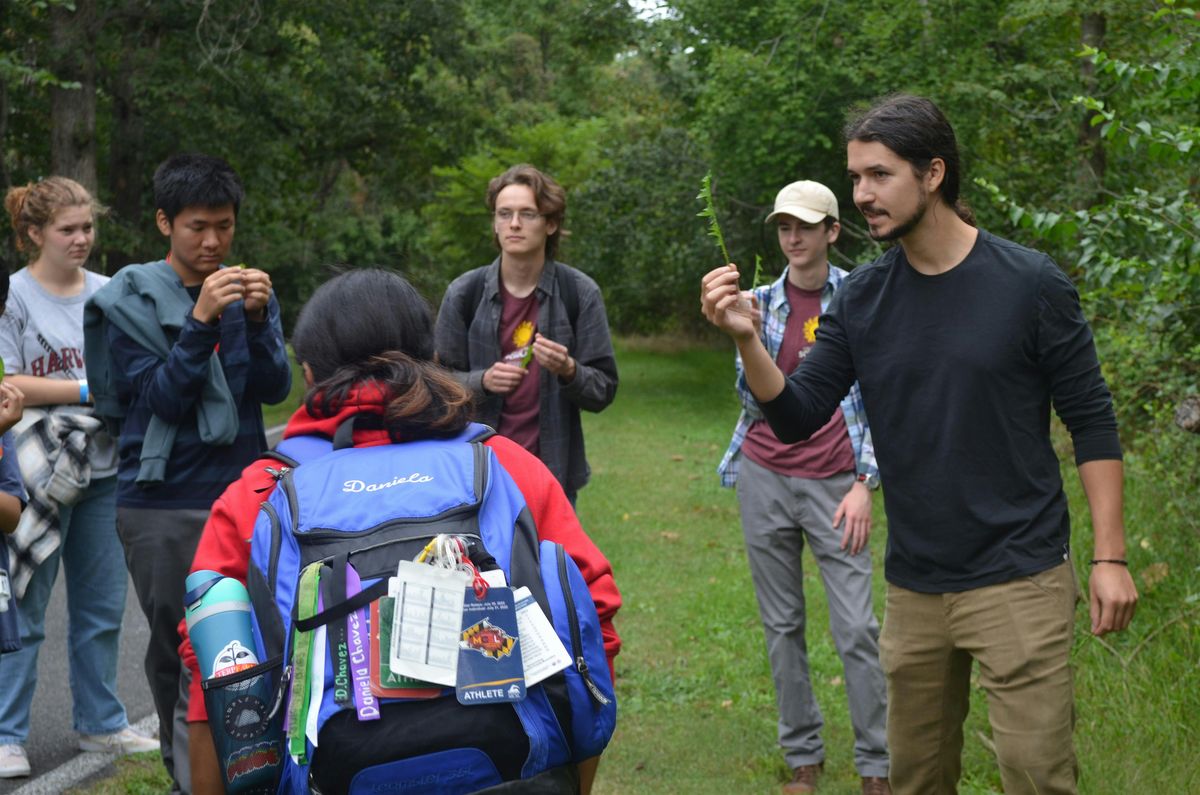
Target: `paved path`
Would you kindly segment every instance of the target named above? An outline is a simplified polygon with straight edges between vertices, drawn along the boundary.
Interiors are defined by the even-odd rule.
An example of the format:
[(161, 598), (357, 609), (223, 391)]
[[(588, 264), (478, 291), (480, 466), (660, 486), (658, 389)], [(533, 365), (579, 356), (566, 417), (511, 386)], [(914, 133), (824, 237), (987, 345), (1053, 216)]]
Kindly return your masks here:
[[(73, 729), (66, 649), (67, 618), (64, 582), (61, 571), (46, 613), (46, 639), (39, 653), (38, 682), (32, 707), (30, 737), (26, 747), (32, 769), (32, 777), (24, 779), (0, 779), (0, 795), (38, 795), (61, 792), (87, 778), (103, 773), (110, 765), (113, 757), (97, 753), (85, 754), (78, 751), (78, 736)], [(149, 630), (132, 585), (129, 581), (120, 645), (118, 693), (125, 705), (129, 721), (156, 736), (158, 723), (144, 673), (143, 660), (149, 637)], [(278, 444), (284, 425), (267, 428), (268, 447)], [(4, 676), (3, 656), (0, 656), (0, 677)]]
[[(0, 779), (0, 795), (59, 792), (111, 761), (111, 757), (101, 754), (81, 754), (77, 748), (78, 736), (73, 729), (66, 649), (66, 630), (67, 624), (64, 582), (60, 572), (46, 615), (47, 637), (39, 653), (38, 670), (39, 679), (32, 707), (30, 737), (26, 747), (34, 774), (30, 779)], [(143, 669), (143, 659), (149, 636), (148, 627), (130, 582), (120, 644), (118, 689), (131, 723), (157, 728), (157, 720)], [(61, 769), (53, 778), (37, 781), (74, 759), (75, 780), (66, 780)], [(4, 675), (4, 659), (0, 656), (0, 676)]]

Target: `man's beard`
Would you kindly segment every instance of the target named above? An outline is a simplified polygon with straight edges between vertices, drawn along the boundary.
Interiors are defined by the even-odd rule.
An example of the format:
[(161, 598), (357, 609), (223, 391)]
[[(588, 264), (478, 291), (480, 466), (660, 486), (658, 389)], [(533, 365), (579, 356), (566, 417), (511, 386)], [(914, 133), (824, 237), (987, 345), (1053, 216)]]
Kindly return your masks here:
[(919, 203), (909, 218), (899, 223), (891, 230), (879, 233), (869, 230), (869, 234), (872, 239), (881, 242), (893, 241), (901, 238), (912, 232), (921, 221), (926, 213), (928, 202), (928, 193), (921, 188)]

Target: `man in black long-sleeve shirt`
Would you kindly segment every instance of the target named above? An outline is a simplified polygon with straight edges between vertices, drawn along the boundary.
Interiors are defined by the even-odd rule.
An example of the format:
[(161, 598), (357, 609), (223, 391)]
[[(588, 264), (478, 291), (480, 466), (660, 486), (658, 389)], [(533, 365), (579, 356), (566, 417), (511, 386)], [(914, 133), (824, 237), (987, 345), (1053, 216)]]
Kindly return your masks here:
[(978, 230), (958, 197), (959, 165), (953, 130), (933, 102), (896, 95), (868, 110), (847, 127), (848, 167), (855, 199), (874, 239), (900, 241), (875, 262), (852, 271), (821, 320), (816, 343), (802, 367), (786, 379), (760, 343), (732, 266), (715, 270), (703, 279), (703, 311), (736, 340), (751, 389), (775, 433), (784, 441), (802, 440), (825, 423), (852, 382), (859, 380), (872, 429), (890, 527), (885, 572), (889, 585), (880, 656), (889, 684), (888, 740), (892, 756), (891, 783), (896, 793), (954, 793), (958, 776), (972, 660), (979, 661), (1005, 793), (1074, 793), (1077, 770), (1072, 741), (1073, 699), (1069, 655), (1077, 590), (1070, 558), (1067, 504), (1048, 432), (1051, 403), (1069, 430), (1093, 519), (1094, 541), (1090, 594), (1093, 633), (1125, 629), (1138, 599), (1124, 560), (1121, 451), (1109, 395), (1075, 289), (1048, 256)]

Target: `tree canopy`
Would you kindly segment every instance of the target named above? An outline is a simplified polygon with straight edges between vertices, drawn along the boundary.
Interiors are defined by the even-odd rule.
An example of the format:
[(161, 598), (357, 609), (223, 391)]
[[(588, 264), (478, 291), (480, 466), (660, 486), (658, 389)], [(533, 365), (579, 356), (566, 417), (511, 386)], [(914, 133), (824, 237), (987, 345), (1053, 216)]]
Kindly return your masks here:
[[(93, 186), (109, 208), (96, 268), (107, 271), (162, 255), (149, 182), (156, 164), (172, 153), (194, 149), (224, 156), (239, 170), (248, 191), (236, 242), (237, 258), (270, 270), (289, 319), (333, 264), (393, 266), (405, 271), (435, 304), (452, 276), (493, 258), (484, 198), (487, 180), (515, 162), (531, 162), (558, 177), (569, 193), (563, 258), (592, 275), (603, 287), (614, 327), (623, 332), (685, 331), (698, 323), (695, 298), (699, 276), (720, 261), (694, 196), (707, 172), (732, 258), (777, 273), (784, 263), (763, 220), (779, 187), (801, 177), (826, 182), (840, 199), (844, 229), (836, 257), (848, 266), (878, 255), (850, 201), (841, 130), (848, 108), (896, 90), (930, 95), (954, 123), (964, 155), (966, 193), (984, 227), (1049, 251), (1079, 285), (1122, 382), (1122, 412), (1144, 419), (1195, 387), (1200, 358), (1200, 230), (1197, 226), (1197, 102), (1200, 91), (1200, 17), (1174, 0), (1036, 0), (986, 1), (669, 0), (539, 0), (507, 6), (475, 0), (372, 2), (357, 0), (12, 0), (0, 6), (0, 177), (7, 186), (62, 172)], [(0, 244), (15, 263), (8, 230)]]

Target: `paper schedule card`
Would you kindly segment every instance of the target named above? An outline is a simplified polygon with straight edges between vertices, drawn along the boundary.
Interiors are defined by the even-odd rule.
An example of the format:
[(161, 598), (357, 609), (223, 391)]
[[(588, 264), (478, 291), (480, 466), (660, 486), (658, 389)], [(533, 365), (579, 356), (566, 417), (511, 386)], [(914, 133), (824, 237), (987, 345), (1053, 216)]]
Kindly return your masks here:
[(439, 568), (401, 560), (392, 588), (395, 601), (389, 663), (392, 672), (425, 681), (453, 687), (457, 682), (458, 644), (465, 591), (472, 578), (464, 572)]
[(549, 620), (526, 586), (514, 589), (518, 633), (521, 639), (522, 658), (526, 686), (530, 687), (571, 664), (571, 659)]

